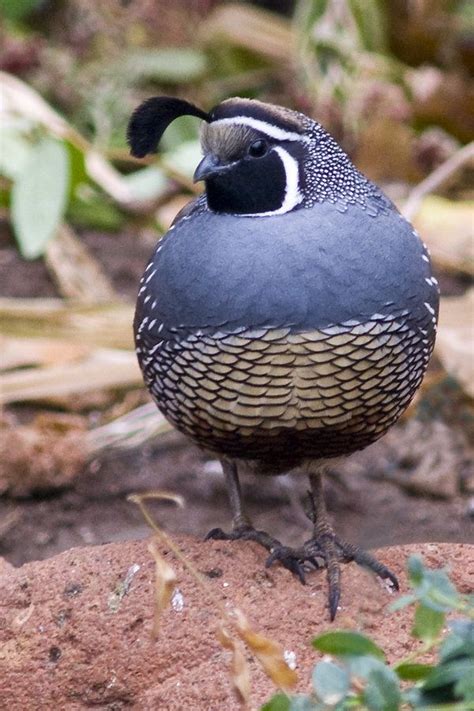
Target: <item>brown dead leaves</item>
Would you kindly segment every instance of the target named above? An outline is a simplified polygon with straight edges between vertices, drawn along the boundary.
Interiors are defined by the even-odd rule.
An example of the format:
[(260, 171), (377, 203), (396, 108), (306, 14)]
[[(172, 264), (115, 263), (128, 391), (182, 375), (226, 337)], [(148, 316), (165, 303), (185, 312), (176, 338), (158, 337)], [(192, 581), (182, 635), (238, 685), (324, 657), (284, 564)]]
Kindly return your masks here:
[[(147, 500), (170, 500), (182, 506), (184, 502), (181, 497), (167, 492), (150, 492), (145, 494), (129, 496), (129, 500), (138, 505), (145, 520), (155, 534), (155, 539), (172, 551), (175, 556), (199, 586), (215, 611), (218, 620), (216, 636), (223, 648), (230, 651), (232, 655), (230, 674), (234, 691), (243, 708), (247, 708), (250, 702), (251, 684), (251, 672), (245, 653), (243, 642), (261, 666), (264, 672), (278, 688), (284, 691), (292, 689), (298, 681), (297, 673), (290, 668), (285, 660), (282, 647), (273, 640), (266, 637), (252, 628), (246, 616), (239, 608), (227, 609), (209, 586), (206, 579), (200, 574), (165, 532), (156, 525), (145, 504)], [(152, 634), (157, 637), (159, 630), (159, 623), (162, 615), (171, 602), (177, 579), (176, 572), (162, 556), (155, 541), (151, 542), (149, 550), (155, 561), (155, 613)]]
[(68, 485), (78, 476), (85, 466), (87, 455), (84, 418), (75, 415), (55, 413), (44, 413), (39, 415), (29, 424), (20, 425), (13, 416), (5, 414), (0, 419), (0, 495), (7, 492), (11, 496), (26, 497), (36, 491), (45, 491)]
[(170, 604), (177, 580), (176, 574), (171, 565), (166, 562), (159, 552), (153, 540), (148, 547), (148, 549), (155, 561), (155, 609), (154, 622), (152, 632), (153, 637), (158, 637), (159, 632), (160, 620), (162, 613)]

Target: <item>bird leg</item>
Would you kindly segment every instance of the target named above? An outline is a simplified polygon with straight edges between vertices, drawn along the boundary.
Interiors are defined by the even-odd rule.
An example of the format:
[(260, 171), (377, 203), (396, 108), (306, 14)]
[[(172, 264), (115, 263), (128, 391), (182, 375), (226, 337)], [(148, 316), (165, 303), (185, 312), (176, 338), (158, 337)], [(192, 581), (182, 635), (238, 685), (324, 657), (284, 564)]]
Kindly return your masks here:
[[(273, 551), (267, 561), (267, 567), (277, 560), (289, 567), (287, 561), (288, 557), (296, 557), (301, 567), (306, 562), (310, 562), (316, 567), (326, 567), (329, 592), (328, 597), (331, 622), (336, 617), (341, 591), (341, 578), (340, 561), (345, 563), (353, 561), (371, 570), (383, 579), (388, 579), (395, 590), (399, 589), (397, 578), (389, 569), (364, 550), (343, 540), (336, 535), (329, 520), (325, 504), (322, 480), (322, 472), (310, 474), (311, 491), (309, 494), (310, 510), (307, 514), (313, 524), (313, 536), (299, 549), (291, 549), (282, 547)], [(322, 565), (317, 562), (322, 559)]]
[(270, 554), (265, 565), (269, 568), (276, 560), (295, 575), (305, 584), (305, 567), (308, 563), (315, 568), (325, 567), (327, 571), (329, 608), (331, 622), (335, 619), (341, 593), (341, 575), (340, 562), (346, 563), (353, 561), (371, 570), (383, 579), (388, 579), (395, 590), (399, 589), (397, 578), (389, 569), (364, 550), (339, 538), (335, 533), (329, 519), (325, 503), (321, 471), (310, 474), (309, 510), (306, 514), (313, 524), (313, 536), (297, 549), (285, 546), (264, 531), (255, 529), (243, 511), (240, 486), (236, 462), (223, 459), (222, 464), (233, 517), (233, 527), (231, 532), (225, 532), (219, 528), (212, 529), (207, 535), (205, 539), (230, 540), (251, 540), (263, 546)]
[(397, 578), (389, 569), (364, 550), (339, 538), (335, 533), (329, 520), (325, 504), (322, 480), (322, 472), (310, 474), (311, 491), (309, 496), (312, 509), (309, 516), (313, 523), (313, 536), (303, 546), (307, 558), (314, 557), (323, 559), (327, 572), (329, 592), (329, 605), (331, 622), (335, 618), (341, 594), (341, 580), (340, 561), (346, 563), (352, 561), (372, 571), (382, 579), (388, 579), (395, 590), (399, 589)]
[[(243, 511), (237, 466), (234, 461), (225, 459), (221, 461), (226, 482), (227, 490), (233, 517), (233, 524), (232, 531), (226, 532), (219, 528), (214, 528), (206, 535), (205, 539), (224, 540), (250, 540), (259, 544), (272, 554), (278, 551), (288, 550), (275, 538), (271, 536), (264, 531), (255, 529), (250, 520)], [(303, 584), (305, 582), (303, 567), (297, 556), (293, 555), (279, 557), (280, 563), (298, 577)]]

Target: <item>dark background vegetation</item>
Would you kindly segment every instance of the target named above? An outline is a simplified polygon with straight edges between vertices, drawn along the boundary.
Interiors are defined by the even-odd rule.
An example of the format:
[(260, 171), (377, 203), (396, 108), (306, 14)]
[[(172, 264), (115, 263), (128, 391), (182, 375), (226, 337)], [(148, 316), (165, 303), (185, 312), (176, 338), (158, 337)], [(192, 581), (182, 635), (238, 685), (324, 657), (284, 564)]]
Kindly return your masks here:
[[(437, 351), (420, 393), (403, 420), (382, 441), (345, 462), (328, 482), (329, 501), (340, 535), (367, 546), (416, 541), (474, 541), (473, 406), (473, 239), (472, 230), (474, 11), (471, 2), (455, 0), (312, 0), (234, 3), (211, 0), (14, 0), (0, 0), (0, 122), (0, 268), (1, 394), (5, 407), (1, 418), (0, 489), (0, 552), (14, 563), (43, 558), (72, 546), (146, 535), (146, 526), (125, 495), (157, 488), (177, 491), (190, 501), (183, 513), (161, 505), (155, 514), (167, 529), (202, 535), (211, 527), (228, 524), (227, 503), (218, 464), (168, 429), (145, 393), (132, 350), (131, 321), (138, 282), (154, 243), (195, 189), (190, 178), (199, 157), (198, 120), (184, 117), (167, 129), (159, 157), (137, 163), (130, 157), (124, 138), (128, 115), (143, 98), (161, 93), (183, 96), (206, 109), (230, 96), (241, 95), (290, 106), (315, 117), (331, 131), (362, 170), (379, 183), (414, 222), (430, 247), (443, 298)], [(300, 505), (306, 482), (284, 477), (263, 482), (245, 481), (244, 489), (255, 523), (291, 543), (303, 538), (306, 523)]]

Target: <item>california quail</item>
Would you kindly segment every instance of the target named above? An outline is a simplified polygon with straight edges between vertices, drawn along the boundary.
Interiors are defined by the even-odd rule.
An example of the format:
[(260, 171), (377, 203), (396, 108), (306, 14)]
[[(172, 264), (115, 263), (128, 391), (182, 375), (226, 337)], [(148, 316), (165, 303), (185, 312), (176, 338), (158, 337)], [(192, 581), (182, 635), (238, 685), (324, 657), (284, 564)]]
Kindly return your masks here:
[[(331, 136), (318, 123), (298, 112), (253, 100), (234, 98), (222, 102), (207, 113), (183, 100), (158, 96), (144, 102), (132, 115), (127, 133), (133, 156), (141, 157), (156, 150), (163, 131), (176, 117), (186, 114), (203, 118), (201, 140), (204, 157), (195, 171), (195, 181), (204, 180), (206, 192), (183, 209), (157, 246), (141, 281), (134, 324), (137, 354), (147, 386), (161, 411), (171, 423), (202, 447), (216, 454), (222, 462), (233, 513), (233, 532), (211, 531), (209, 537), (255, 540), (271, 552), (267, 564), (278, 560), (303, 580), (306, 565), (327, 567), (330, 617), (334, 620), (340, 596), (340, 561), (356, 560), (399, 588), (395, 576), (372, 556), (338, 538), (327, 519), (321, 478), (331, 461), (363, 448), (380, 438), (405, 410), (421, 382), (434, 345), (439, 296), (426, 245), (380, 189), (361, 174)], [(254, 529), (242, 510), (238, 471), (246, 467), (258, 474), (277, 474), (297, 468), (310, 475), (313, 535), (300, 549), (289, 549), (264, 532)]]

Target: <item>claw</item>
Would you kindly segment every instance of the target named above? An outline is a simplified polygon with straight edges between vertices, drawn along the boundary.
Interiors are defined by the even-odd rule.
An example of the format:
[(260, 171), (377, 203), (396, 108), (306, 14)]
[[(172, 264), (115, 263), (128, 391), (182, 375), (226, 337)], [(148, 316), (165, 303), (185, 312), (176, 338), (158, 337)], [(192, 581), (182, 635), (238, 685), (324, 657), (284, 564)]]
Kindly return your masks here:
[(204, 539), (205, 540), (228, 540), (229, 538), (229, 534), (226, 534), (222, 529), (217, 527), (210, 530), (206, 535)]
[(329, 601), (330, 621), (333, 622), (336, 616), (338, 609), (340, 598), (340, 587), (333, 587), (332, 588), (330, 584), (329, 591), (329, 595), (328, 597)]
[(318, 568), (319, 569), (324, 566), (321, 565), (314, 556), (311, 556), (307, 558), (307, 562), (311, 563), (317, 571)]
[(304, 586), (306, 583), (305, 575), (302, 563), (291, 549), (283, 546), (280, 546), (272, 551), (265, 563), (265, 567), (268, 568), (276, 561), (278, 561), (293, 574), (297, 577)]
[(228, 533), (219, 528), (214, 528), (206, 535), (205, 540), (213, 539), (216, 540), (248, 540), (256, 542), (266, 548), (270, 553), (265, 565), (269, 567), (277, 560), (286, 568), (299, 579), (302, 584), (306, 584), (303, 563), (305, 559), (310, 560), (317, 567), (317, 560), (308, 556), (301, 556), (296, 550), (283, 546), (280, 542), (263, 531), (257, 530), (248, 524), (244, 526), (237, 527)]
[(381, 576), (385, 579), (388, 579), (391, 583), (395, 591), (399, 592), (399, 584), (398, 580), (394, 574), (388, 569), (386, 569), (386, 571), (385, 575)]

